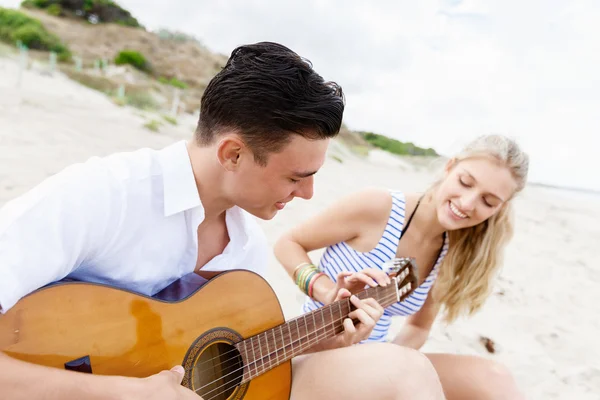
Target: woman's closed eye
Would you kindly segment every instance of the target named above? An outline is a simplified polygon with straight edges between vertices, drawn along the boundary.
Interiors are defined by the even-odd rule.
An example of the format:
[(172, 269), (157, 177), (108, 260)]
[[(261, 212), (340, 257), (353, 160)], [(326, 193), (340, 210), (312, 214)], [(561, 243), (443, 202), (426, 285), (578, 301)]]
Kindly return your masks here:
[(501, 201), (494, 196), (487, 195), (489, 196), (483, 196), (483, 201), (486, 206), (490, 208), (493, 208), (499, 206), (501, 203)]

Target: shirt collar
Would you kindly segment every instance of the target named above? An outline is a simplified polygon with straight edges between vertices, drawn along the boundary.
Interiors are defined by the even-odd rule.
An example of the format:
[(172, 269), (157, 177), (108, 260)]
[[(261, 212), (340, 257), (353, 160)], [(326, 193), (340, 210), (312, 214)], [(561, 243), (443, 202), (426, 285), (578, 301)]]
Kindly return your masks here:
[[(185, 141), (180, 141), (166, 147), (159, 151), (159, 157), (163, 172), (164, 198), (164, 216), (169, 216), (192, 209), (197, 209), (200, 223), (204, 218), (204, 209), (198, 191)], [(251, 226), (247, 218), (252, 218), (238, 206), (234, 206), (226, 211), (226, 223), (231, 242), (245, 249), (249, 243)]]
[(232, 243), (240, 245), (245, 251), (249, 242), (250, 237), (249, 232), (250, 227), (247, 219), (249, 217), (240, 207), (235, 206), (227, 210), (226, 215), (226, 222), (230, 239)]
[(168, 146), (159, 151), (159, 159), (162, 169), (163, 176), (164, 214), (166, 217), (194, 208), (199, 207), (203, 217), (204, 211), (199, 196), (198, 191), (185, 141), (181, 140)]

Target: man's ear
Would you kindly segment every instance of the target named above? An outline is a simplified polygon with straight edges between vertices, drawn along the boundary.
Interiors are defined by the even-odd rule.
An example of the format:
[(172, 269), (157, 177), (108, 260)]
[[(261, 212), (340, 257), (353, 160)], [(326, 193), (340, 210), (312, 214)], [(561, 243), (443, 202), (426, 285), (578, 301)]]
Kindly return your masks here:
[(239, 168), (240, 162), (240, 157), (245, 147), (244, 143), (236, 136), (232, 135), (233, 136), (227, 136), (221, 139), (218, 144), (217, 149), (217, 158), (219, 162), (227, 171), (231, 171), (235, 170)]

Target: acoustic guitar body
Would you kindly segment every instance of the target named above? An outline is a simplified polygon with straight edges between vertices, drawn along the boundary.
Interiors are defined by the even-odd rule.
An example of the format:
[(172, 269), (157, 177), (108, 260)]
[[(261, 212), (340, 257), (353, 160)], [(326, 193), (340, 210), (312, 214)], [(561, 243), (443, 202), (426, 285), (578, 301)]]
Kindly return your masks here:
[(208, 281), (194, 274), (183, 278), (152, 297), (145, 296), (105, 285), (76, 282), (61, 282), (44, 287), (22, 299), (4, 315), (0, 315), (0, 350), (17, 359), (51, 367), (73, 370), (83, 373), (146, 377), (179, 364), (185, 366), (186, 374), (182, 383), (207, 400), (245, 399), (280, 400), (289, 399), (291, 386), (291, 362), (287, 361), (247, 382), (242, 382), (246, 369), (246, 356), (235, 348), (235, 343), (284, 323), (284, 315), (276, 296), (269, 284), (257, 274), (242, 269), (220, 274)]

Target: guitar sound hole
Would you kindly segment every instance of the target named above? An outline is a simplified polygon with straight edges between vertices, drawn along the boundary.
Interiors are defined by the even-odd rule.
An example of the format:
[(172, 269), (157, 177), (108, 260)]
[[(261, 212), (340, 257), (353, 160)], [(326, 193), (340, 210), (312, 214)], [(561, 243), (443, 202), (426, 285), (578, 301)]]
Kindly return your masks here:
[(229, 398), (237, 388), (241, 382), (243, 377), (243, 363), (241, 355), (235, 347), (229, 344), (220, 342), (210, 345), (199, 356), (193, 369), (192, 376), (193, 386), (197, 394), (203, 397), (204, 400), (225, 400)]

